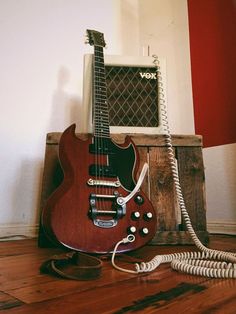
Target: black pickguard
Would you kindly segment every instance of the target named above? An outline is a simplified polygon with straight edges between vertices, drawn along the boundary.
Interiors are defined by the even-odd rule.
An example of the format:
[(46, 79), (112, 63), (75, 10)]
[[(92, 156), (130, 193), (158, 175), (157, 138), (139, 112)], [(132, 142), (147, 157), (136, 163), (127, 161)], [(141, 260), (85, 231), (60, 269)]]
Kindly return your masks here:
[(135, 149), (131, 141), (127, 147), (121, 147), (111, 141), (110, 142), (110, 148), (112, 152), (109, 156), (109, 164), (114, 170), (116, 172), (119, 179), (122, 185), (126, 190), (131, 191), (133, 190), (136, 184), (133, 175), (134, 177), (134, 169), (136, 161), (136, 154)]
[(106, 138), (94, 137), (93, 142), (89, 147), (89, 153), (96, 154), (107, 155), (109, 162), (107, 166), (103, 165), (96, 165), (94, 164), (90, 165), (89, 172), (90, 175), (101, 175), (105, 177), (118, 177), (123, 188), (128, 191), (132, 191), (136, 185), (134, 177), (134, 170), (136, 163), (136, 153), (134, 145), (131, 141), (127, 141), (127, 146), (120, 146), (114, 143), (110, 138)]

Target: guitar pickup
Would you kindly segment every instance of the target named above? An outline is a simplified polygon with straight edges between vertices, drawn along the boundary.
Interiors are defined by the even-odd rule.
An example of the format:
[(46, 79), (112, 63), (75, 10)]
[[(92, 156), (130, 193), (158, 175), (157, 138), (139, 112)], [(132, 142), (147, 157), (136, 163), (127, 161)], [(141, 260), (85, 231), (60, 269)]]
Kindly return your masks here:
[(99, 165), (93, 164), (89, 166), (89, 175), (93, 176), (106, 177), (117, 177), (117, 175), (113, 168), (111, 166), (103, 165)]
[(102, 155), (110, 155), (114, 154), (114, 153), (106, 142), (105, 143), (101, 142), (102, 143), (98, 143), (94, 144), (94, 143), (89, 145), (89, 153), (93, 154)]

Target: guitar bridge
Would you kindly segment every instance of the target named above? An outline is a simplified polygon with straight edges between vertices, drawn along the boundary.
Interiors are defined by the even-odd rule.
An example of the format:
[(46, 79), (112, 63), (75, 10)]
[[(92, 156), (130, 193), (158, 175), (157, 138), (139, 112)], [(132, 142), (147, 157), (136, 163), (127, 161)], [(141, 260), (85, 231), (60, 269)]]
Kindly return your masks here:
[[(90, 213), (89, 211), (90, 216), (93, 221), (94, 225), (104, 228), (111, 228), (117, 225), (118, 221), (118, 219), (122, 218), (126, 213), (126, 205), (118, 205), (116, 199), (117, 201), (118, 194), (117, 192), (113, 192), (115, 193), (111, 195), (91, 194), (90, 197)], [(97, 207), (99, 198), (100, 199), (108, 200), (112, 200), (111, 207), (112, 208), (108, 210), (106, 209), (100, 209)], [(97, 217), (99, 216), (103, 216), (101, 217), (108, 216), (112, 216), (112, 219), (101, 219)]]
[(113, 181), (99, 180), (95, 180), (91, 178), (87, 181), (87, 184), (90, 186), (99, 186), (116, 187), (120, 187), (121, 185), (120, 181), (119, 180)]

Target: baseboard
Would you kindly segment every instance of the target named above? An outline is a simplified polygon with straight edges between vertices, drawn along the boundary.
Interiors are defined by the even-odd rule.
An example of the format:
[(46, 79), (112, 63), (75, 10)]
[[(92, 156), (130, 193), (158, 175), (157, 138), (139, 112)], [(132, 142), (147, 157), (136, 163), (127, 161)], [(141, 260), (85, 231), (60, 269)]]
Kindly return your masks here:
[(209, 233), (230, 234), (235, 235), (236, 235), (236, 222), (226, 221), (209, 221), (207, 224), (207, 229)]
[(32, 238), (34, 238), (38, 236), (39, 225), (37, 224), (32, 225), (22, 224), (2, 224), (4, 225), (0, 225), (0, 241), (2, 237), (3, 240), (8, 239), (10, 239), (14, 237), (16, 240), (17, 238), (19, 239), (27, 237)]

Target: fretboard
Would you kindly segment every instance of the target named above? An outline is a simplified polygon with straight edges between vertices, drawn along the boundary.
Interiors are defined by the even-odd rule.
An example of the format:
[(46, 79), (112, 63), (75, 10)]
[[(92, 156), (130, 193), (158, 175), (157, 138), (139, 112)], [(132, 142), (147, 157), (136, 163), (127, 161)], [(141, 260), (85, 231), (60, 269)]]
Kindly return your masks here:
[(107, 101), (107, 93), (105, 75), (104, 57), (103, 52), (103, 48), (95, 45), (94, 50), (94, 90), (93, 117), (94, 137), (110, 138), (109, 123), (109, 117)]

